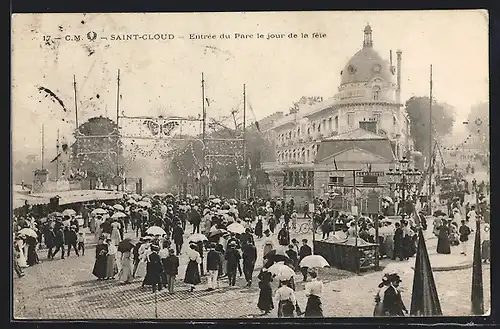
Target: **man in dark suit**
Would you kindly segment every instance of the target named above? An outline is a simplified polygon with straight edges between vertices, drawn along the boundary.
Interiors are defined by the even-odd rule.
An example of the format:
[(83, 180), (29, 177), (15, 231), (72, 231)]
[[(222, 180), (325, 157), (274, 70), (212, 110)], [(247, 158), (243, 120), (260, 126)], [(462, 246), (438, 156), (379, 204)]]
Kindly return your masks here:
[(227, 262), (227, 273), (230, 287), (231, 286), (235, 286), (237, 268), (241, 257), (239, 253), (236, 249), (236, 243), (232, 242), (228, 244), (227, 252), (226, 250), (225, 258)]
[(168, 289), (169, 293), (174, 293), (174, 288), (175, 278), (178, 273), (179, 262), (179, 258), (175, 255), (175, 253), (173, 249), (169, 249), (169, 256), (161, 261), (163, 261), (163, 267), (166, 278), (166, 285)]
[[(304, 239), (302, 240), (303, 244), (300, 248), (299, 253), (299, 263), (303, 258), (307, 256), (312, 255), (312, 251), (311, 247), (307, 245), (308, 240), (306, 239)], [(303, 276), (303, 280), (304, 282), (307, 281), (307, 272), (308, 268), (307, 267), (303, 267), (300, 269)]]
[(248, 242), (250, 243), (245, 243), (243, 247), (243, 271), (245, 278), (247, 282), (247, 287), (251, 287), (253, 270), (254, 270), (257, 257), (257, 250), (253, 242)]
[(394, 240), (394, 247), (393, 260), (395, 260), (398, 256), (402, 262), (403, 258), (404, 260), (403, 253), (403, 231), (399, 222), (395, 224), (396, 229), (394, 235), (393, 242)]
[(212, 291), (216, 289), (218, 285), (217, 282), (218, 273), (221, 266), (221, 258), (219, 253), (215, 249), (216, 245), (212, 242), (209, 246), (209, 250), (206, 257), (207, 259), (207, 263), (206, 268), (207, 266), (208, 282), (208, 291)]
[(288, 246), (288, 250), (285, 251), (286, 255), (292, 260), (294, 268), (297, 269), (298, 267), (298, 255), (296, 251), (295, 252), (295, 247), (292, 243)]
[(404, 316), (405, 313), (408, 313), (401, 296), (401, 294), (398, 288), (401, 281), (399, 275), (395, 274), (390, 274), (387, 278), (391, 285), (385, 290), (383, 301), (383, 314), (386, 316)]

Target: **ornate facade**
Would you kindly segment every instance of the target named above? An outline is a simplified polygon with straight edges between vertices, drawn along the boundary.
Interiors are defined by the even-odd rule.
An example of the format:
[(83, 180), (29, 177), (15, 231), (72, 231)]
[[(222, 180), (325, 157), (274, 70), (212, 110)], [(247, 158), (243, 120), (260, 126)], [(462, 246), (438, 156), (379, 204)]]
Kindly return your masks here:
[[(286, 194), (287, 187), (291, 187), (305, 199), (311, 198), (314, 193), (314, 171), (317, 171), (318, 153), (321, 142), (335, 136), (348, 134), (360, 128), (387, 140), (396, 158), (400, 158), (413, 148), (409, 136), (409, 122), (403, 105), (400, 98), (402, 53), (399, 49), (396, 53), (396, 67), (392, 61), (392, 51), (389, 60), (383, 59), (373, 48), (373, 38), (371, 26), (367, 25), (364, 30), (363, 46), (344, 66), (340, 73), (341, 82), (336, 94), (332, 97), (313, 105), (307, 104), (278, 120), (272, 128), (275, 138), (276, 163), (268, 163), (263, 166), (270, 176), (284, 172), (283, 185)], [(301, 190), (310, 191), (304, 194)], [(386, 159), (387, 163), (394, 159)]]

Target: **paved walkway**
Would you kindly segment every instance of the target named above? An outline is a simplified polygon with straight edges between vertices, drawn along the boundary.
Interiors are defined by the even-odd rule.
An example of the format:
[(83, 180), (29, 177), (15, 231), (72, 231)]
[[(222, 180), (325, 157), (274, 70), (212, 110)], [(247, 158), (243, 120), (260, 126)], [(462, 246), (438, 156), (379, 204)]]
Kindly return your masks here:
[[(122, 285), (115, 281), (97, 281), (91, 274), (94, 263), (95, 250), (89, 250), (85, 256), (72, 256), (64, 260), (44, 261), (40, 264), (25, 270), (26, 276), (20, 279), (14, 278), (14, 315), (16, 319), (139, 319), (174, 318), (184, 319), (191, 318), (241, 318), (258, 316), (259, 312), (256, 306), (259, 292), (256, 281), (251, 288), (244, 288), (245, 282), (241, 277), (237, 279), (237, 287), (228, 287), (226, 280), (221, 281), (220, 289), (214, 292), (206, 292), (205, 277), (194, 293), (188, 292), (189, 288), (182, 281), (186, 266), (181, 266), (176, 284), (176, 294), (170, 295), (164, 290), (155, 296), (149, 288), (140, 288), (141, 278), (129, 285)], [(356, 317), (372, 315), (374, 303), (373, 299), (382, 275), (381, 271), (359, 275), (336, 269), (326, 268), (319, 271), (319, 276), (326, 283), (323, 297), (324, 311), (325, 315), (331, 317)], [(472, 268), (453, 271), (435, 272), (434, 275), (444, 315), (454, 316), (469, 315), (470, 309), (470, 295)], [(404, 299), (409, 309), (413, 273), (409, 271), (403, 275), (402, 291)], [(490, 305), (490, 265), (483, 265), (485, 309)], [(305, 307), (306, 298), (300, 275), (296, 275), (297, 295), (301, 308)], [(429, 239), (427, 245), (432, 259), (437, 239)], [(453, 246), (451, 257), (456, 257), (457, 249)], [(413, 259), (400, 266), (411, 267)], [(262, 241), (257, 241), (257, 248), (261, 251)], [(144, 276), (144, 268), (140, 268), (138, 275)], [(385, 266), (389, 261), (385, 260), (380, 263)], [(181, 263), (186, 263), (185, 259), (181, 255)], [(46, 255), (41, 252), (40, 258), (44, 259)], [(275, 317), (277, 313), (273, 312), (268, 316)], [(273, 291), (277, 288), (274, 282)]]

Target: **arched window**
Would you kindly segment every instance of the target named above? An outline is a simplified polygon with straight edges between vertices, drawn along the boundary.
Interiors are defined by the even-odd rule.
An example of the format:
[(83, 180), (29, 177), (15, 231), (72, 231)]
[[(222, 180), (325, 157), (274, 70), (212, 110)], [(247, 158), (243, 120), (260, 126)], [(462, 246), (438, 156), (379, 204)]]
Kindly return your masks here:
[(292, 132), (290, 131), (288, 135), (289, 135), (289, 139), (293, 138), (292, 137)]
[(381, 89), (380, 88), (379, 86), (374, 86), (372, 90), (372, 91), (373, 100), (379, 100), (380, 94)]
[(321, 123), (319, 122), (317, 127), (317, 131), (320, 132), (321, 132)]
[(305, 156), (305, 148), (303, 147), (301, 151), (301, 161), (305, 162), (306, 161)]
[(325, 119), (323, 119), (322, 124), (322, 130), (325, 131), (326, 129), (326, 124), (327, 120)]
[(332, 131), (332, 120), (331, 116), (328, 120), (328, 130), (331, 131)]
[(307, 134), (310, 135), (310, 130), (312, 129), (308, 128), (307, 130)]
[(335, 120), (334, 126), (335, 124), (335, 130), (338, 130), (339, 126), (339, 120), (338, 116), (335, 116), (334, 122)]
[(300, 137), (300, 128), (298, 128), (297, 131), (297, 137)]
[(397, 121), (395, 116), (393, 116), (393, 126), (396, 126)]
[(309, 148), (306, 152), (306, 161), (310, 161), (310, 151)]

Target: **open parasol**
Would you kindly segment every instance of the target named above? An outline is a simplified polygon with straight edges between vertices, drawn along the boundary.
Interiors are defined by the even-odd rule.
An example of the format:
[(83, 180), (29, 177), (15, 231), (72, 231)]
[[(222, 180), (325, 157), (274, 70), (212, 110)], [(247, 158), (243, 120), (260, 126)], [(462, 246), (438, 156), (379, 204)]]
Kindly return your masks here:
[(101, 208), (98, 208), (94, 209), (91, 213), (91, 215), (100, 215), (107, 214), (109, 213), (105, 210)]
[(268, 268), (268, 271), (275, 276), (279, 280), (290, 280), (295, 274), (294, 270), (292, 269), (288, 266), (281, 262), (279, 262), (274, 264)]
[(116, 210), (120, 211), (124, 211), (124, 207), (120, 204), (116, 204), (112, 206), (114, 207), (113, 208)]
[(49, 214), (48, 217), (62, 217), (63, 215), (59, 212), (53, 212)]
[(162, 236), (166, 234), (166, 233), (161, 227), (157, 226), (151, 226), (146, 230), (146, 234), (153, 235), (158, 235)]
[(62, 213), (63, 216), (72, 216), (76, 215), (76, 211), (72, 209), (65, 209)]
[(319, 268), (328, 267), (330, 266), (328, 262), (322, 256), (318, 255), (310, 255), (305, 257), (304, 257), (299, 264), (299, 267), (315, 268)]
[(126, 238), (119, 243), (118, 246), (117, 250), (120, 252), (129, 252), (136, 246), (132, 242), (130, 238)]
[(274, 249), (270, 251), (265, 255), (264, 254), (264, 259), (268, 260), (270, 263), (283, 262), (290, 262), (291, 260), (286, 254), (284, 250), (280, 248), (281, 249)]
[(245, 232), (245, 227), (239, 223), (232, 223), (227, 227), (227, 231), (238, 234), (241, 234)]
[(215, 230), (211, 230), (209, 234), (209, 237), (212, 238), (217, 237), (215, 236), (220, 236), (224, 235), (227, 231), (226, 231), (222, 229), (213, 229)]
[(188, 241), (191, 242), (195, 242), (206, 241), (208, 240), (206, 236), (202, 234), (198, 233), (191, 235)]
[(19, 235), (29, 236), (30, 237), (37, 238), (38, 236), (36, 232), (33, 229), (29, 228), (24, 228), (19, 231), (18, 232)]
[(127, 217), (127, 215), (120, 211), (116, 212), (110, 217), (115, 219), (119, 218), (123, 218)]

